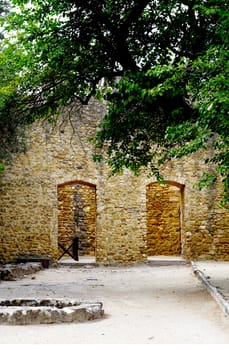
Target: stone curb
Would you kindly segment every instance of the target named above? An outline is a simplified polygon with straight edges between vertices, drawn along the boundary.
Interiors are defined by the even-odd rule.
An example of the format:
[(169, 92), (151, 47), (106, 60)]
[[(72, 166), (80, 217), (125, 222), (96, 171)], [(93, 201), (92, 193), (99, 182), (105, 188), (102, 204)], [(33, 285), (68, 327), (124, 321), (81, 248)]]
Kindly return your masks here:
[(63, 299), (53, 300), (46, 299), (40, 300), (18, 299), (12, 300), (0, 300), (0, 324), (15, 325), (47, 324), (60, 323), (71, 323), (84, 322), (97, 319), (102, 318), (104, 314), (103, 305), (101, 302), (80, 302), (76, 300), (67, 300)]
[(191, 260), (191, 265), (194, 273), (203, 284), (212, 297), (213, 297), (220, 307), (224, 313), (228, 316), (229, 316), (229, 304), (225, 299), (222, 294), (218, 291), (218, 289), (211, 284), (206, 277), (202, 271), (198, 269), (197, 265), (192, 261)]
[(37, 262), (29, 262), (25, 263), (9, 264), (0, 265), (0, 281), (13, 281), (19, 278), (23, 278), (26, 275), (32, 274), (37, 272), (43, 269), (43, 267), (41, 263)]

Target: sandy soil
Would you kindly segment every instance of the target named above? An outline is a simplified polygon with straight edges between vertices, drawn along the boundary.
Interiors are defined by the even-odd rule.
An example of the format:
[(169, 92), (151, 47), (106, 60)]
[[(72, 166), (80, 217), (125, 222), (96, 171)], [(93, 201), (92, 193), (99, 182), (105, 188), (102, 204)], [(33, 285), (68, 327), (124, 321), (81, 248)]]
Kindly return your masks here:
[(229, 319), (225, 317), (216, 303), (203, 287), (199, 280), (193, 274), (190, 266), (156, 266), (143, 265), (132, 267), (108, 267), (104, 268), (87, 266), (74, 268), (66, 267), (53, 268), (45, 270), (17, 281), (0, 283), (0, 298), (27, 297), (47, 297), (54, 298), (65, 297), (91, 301), (102, 301), (104, 305), (105, 315), (103, 319), (84, 323), (68, 324), (14, 326), (0, 325), (0, 344), (7, 344), (125, 344), (229, 344)]

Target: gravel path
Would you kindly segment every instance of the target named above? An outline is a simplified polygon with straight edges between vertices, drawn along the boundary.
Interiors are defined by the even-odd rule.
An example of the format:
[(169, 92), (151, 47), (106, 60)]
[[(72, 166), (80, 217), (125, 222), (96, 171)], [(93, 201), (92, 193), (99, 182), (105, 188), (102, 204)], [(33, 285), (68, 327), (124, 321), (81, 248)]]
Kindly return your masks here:
[(65, 297), (77, 299), (81, 301), (103, 301), (105, 315), (103, 319), (89, 322), (73, 324), (35, 325), (19, 326), (0, 326), (0, 344), (25, 344), (110, 344), (229, 344), (229, 320), (224, 314), (193, 273), (190, 266), (154, 266), (144, 265), (132, 267), (92, 267), (88, 266), (74, 268), (66, 267), (50, 268), (16, 281), (4, 281), (0, 283), (0, 298), (22, 298), (26, 297), (49, 298), (61, 298)]

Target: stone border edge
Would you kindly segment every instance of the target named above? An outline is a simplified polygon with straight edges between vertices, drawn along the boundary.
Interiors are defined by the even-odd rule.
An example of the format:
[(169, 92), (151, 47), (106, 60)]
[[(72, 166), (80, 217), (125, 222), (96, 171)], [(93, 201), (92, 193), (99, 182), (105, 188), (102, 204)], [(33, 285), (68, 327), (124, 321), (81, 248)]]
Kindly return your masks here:
[(229, 303), (224, 299), (223, 295), (219, 292), (217, 288), (212, 285), (208, 280), (202, 271), (198, 269), (197, 264), (196, 266), (195, 262), (191, 261), (191, 266), (193, 270), (194, 273), (202, 283), (210, 294), (215, 300), (220, 307), (223, 312), (224, 312), (226, 316), (229, 316)]
[(93, 302), (72, 300), (60, 299), (21, 299), (3, 300), (0, 300), (0, 325), (25, 325), (48, 324), (73, 323), (89, 321), (103, 318), (104, 314), (103, 306), (103, 302)]

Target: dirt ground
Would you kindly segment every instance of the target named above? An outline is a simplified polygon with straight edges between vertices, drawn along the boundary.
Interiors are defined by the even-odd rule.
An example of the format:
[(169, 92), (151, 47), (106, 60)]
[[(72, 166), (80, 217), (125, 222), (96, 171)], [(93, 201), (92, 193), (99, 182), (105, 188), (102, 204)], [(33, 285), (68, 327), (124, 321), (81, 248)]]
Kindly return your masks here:
[(204, 288), (201, 283), (194, 275), (190, 266), (157, 266), (143, 265), (131, 267), (95, 267), (87, 265), (82, 267), (57, 267), (44, 270), (16, 281), (1, 281), (0, 286), (0, 298), (21, 298), (25, 297), (50, 298), (73, 298), (82, 301), (103, 301), (105, 315), (103, 319), (83, 323), (42, 325), (10, 326), (0, 325), (0, 344), (7, 344), (229, 344), (229, 320), (222, 312), (217, 304)]

